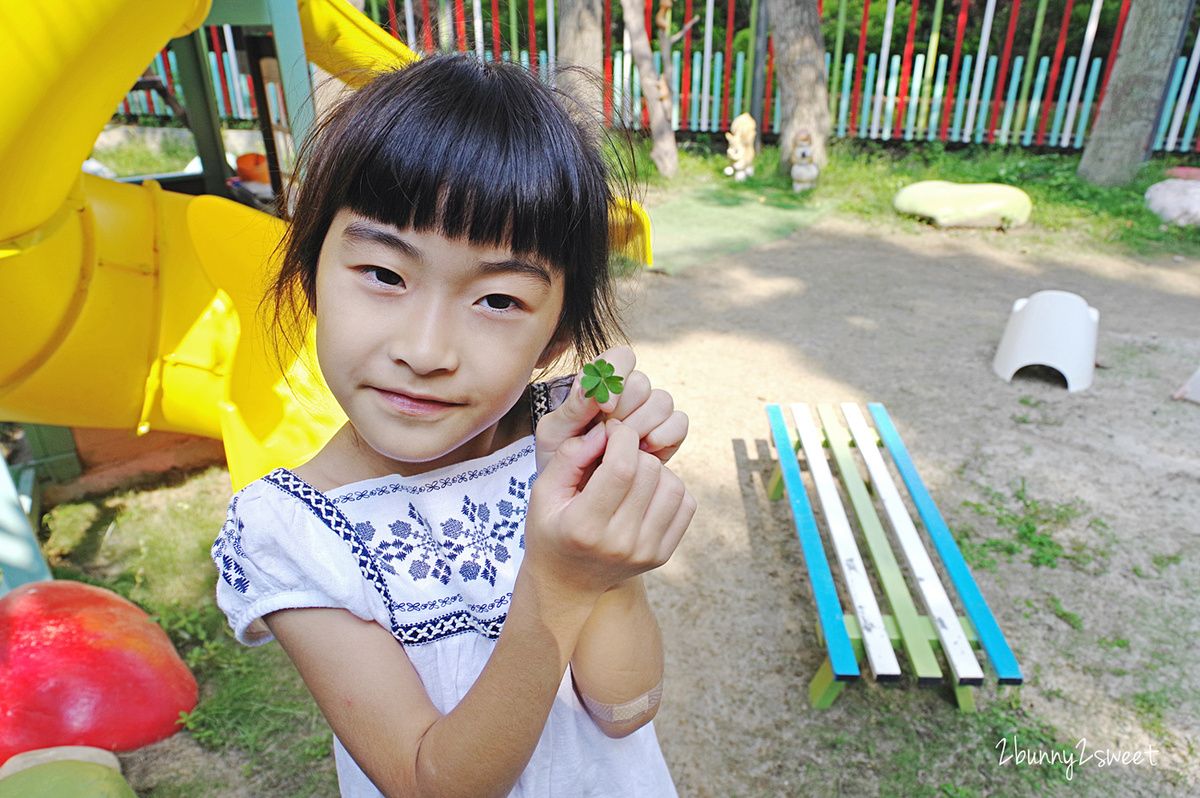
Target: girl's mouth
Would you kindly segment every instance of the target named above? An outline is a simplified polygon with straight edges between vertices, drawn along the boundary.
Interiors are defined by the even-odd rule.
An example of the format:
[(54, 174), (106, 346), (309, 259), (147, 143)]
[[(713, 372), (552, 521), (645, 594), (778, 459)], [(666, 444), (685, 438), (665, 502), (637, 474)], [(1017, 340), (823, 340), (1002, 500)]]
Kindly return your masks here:
[(431, 397), (406, 393), (379, 388), (373, 390), (391, 407), (404, 415), (417, 416), (431, 416), (457, 406), (458, 403), (444, 401)]

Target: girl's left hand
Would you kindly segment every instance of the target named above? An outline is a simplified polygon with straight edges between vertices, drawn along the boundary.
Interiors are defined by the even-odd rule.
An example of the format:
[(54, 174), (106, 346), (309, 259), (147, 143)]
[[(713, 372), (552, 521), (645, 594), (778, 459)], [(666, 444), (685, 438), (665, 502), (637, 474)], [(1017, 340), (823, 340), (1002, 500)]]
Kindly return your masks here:
[(582, 374), (578, 375), (566, 400), (556, 409), (542, 418), (536, 430), (537, 467), (540, 473), (565, 440), (583, 435), (589, 428), (602, 419), (597, 418), (602, 412), (609, 418), (616, 419), (633, 428), (640, 437), (640, 449), (656, 456), (661, 462), (666, 463), (680, 447), (688, 432), (688, 418), (683, 412), (675, 410), (672, 396), (665, 390), (653, 388), (649, 379), (643, 372), (634, 370), (636, 359), (633, 350), (626, 346), (616, 346), (600, 356), (614, 367), (615, 375), (623, 378), (623, 392), (613, 395), (603, 404), (585, 396), (581, 385)]

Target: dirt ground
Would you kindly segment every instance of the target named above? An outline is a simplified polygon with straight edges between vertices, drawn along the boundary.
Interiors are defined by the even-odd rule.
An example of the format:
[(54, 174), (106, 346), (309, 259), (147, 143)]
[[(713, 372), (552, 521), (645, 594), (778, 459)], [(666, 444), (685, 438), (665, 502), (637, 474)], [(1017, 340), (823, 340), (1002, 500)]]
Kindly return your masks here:
[[(837, 795), (1191, 795), (1200, 791), (1200, 765), (1193, 749), (1200, 732), (1196, 597), (1200, 574), (1200, 404), (1170, 398), (1200, 365), (1200, 263), (1171, 260), (1157, 264), (1022, 245), (1022, 233), (870, 230), (847, 222), (825, 220), (785, 238), (676, 273), (642, 275), (628, 316), (642, 367), (691, 417), (690, 440), (672, 463), (701, 503), (679, 553), (649, 581), (666, 640), (668, 674), (656, 728), (682, 797)], [(785, 506), (767, 500), (765, 485), (775, 461), (763, 406), (766, 402), (884, 402), (949, 524), (981, 541), (1011, 538), (1013, 532), (969, 508), (995, 491), (1009, 501), (1019, 484), (1043, 506), (1075, 508), (1054, 536), (1074, 558), (1035, 568), (1023, 552), (974, 573), (1026, 673), (1026, 687), (980, 689), (976, 716), (960, 714), (944, 689), (862, 682), (849, 686), (829, 710), (811, 709), (806, 687), (824, 657), (815, 637), (816, 616), (797, 536)], [(1008, 384), (991, 372), (992, 357), (1014, 300), (1047, 287), (1074, 291), (1100, 311), (1097, 368), (1091, 388), (1073, 394), (1052, 380), (1020, 376)], [(1048, 728), (1073, 752), (1154, 752), (1154, 763), (1098, 768), (1095, 761), (1037, 769), (1004, 751), (1050, 752)], [(158, 747), (157, 758), (233, 773), (244, 764), (202, 752), (181, 736)], [(129, 763), (135, 783), (153, 784), (153, 751)]]
[[(1003, 701), (1056, 728), (1066, 746), (1126, 751), (1156, 749), (1155, 764), (1076, 772), (1074, 780), (1048, 777), (1046, 789), (1108, 795), (1191, 795), (1200, 791), (1200, 769), (1193, 748), (1200, 729), (1196, 652), (1200, 495), (1200, 405), (1170, 398), (1200, 365), (1200, 263), (1171, 261), (1156, 265), (1103, 256), (1022, 251), (1019, 235), (986, 231), (875, 232), (828, 220), (770, 244), (670, 276), (646, 275), (633, 315), (641, 368), (671, 390), (692, 421), (690, 438), (673, 465), (700, 500), (700, 509), (680, 551), (653, 581), (653, 595), (666, 636), (669, 674), (657, 730), (683, 796), (1015, 794), (1004, 785), (1021, 760), (1001, 764), (1000, 740), (959, 719), (948, 695), (906, 683), (898, 687), (861, 683), (848, 688), (829, 711), (811, 710), (805, 688), (824, 657), (815, 639), (815, 610), (791, 516), (764, 491), (775, 459), (764, 412), (765, 402), (884, 402), (951, 527), (974, 526), (978, 539), (1012, 536), (962, 504), (985, 500), (984, 486), (1006, 494), (1023, 479), (1028, 495), (1057, 506), (1079, 502), (1080, 515), (1054, 534), (1067, 549), (1095, 556), (1049, 568), (1001, 557), (994, 570), (976, 570), (977, 580), (1020, 660), (1029, 685), (980, 694), (980, 710)], [(1081, 393), (1044, 379), (1001, 380), (990, 369), (1013, 300), (1049, 287), (1076, 292), (1101, 312), (1095, 382)], [(925, 733), (943, 750), (919, 750)], [(903, 717), (898, 731), (886, 724), (888, 712)]]

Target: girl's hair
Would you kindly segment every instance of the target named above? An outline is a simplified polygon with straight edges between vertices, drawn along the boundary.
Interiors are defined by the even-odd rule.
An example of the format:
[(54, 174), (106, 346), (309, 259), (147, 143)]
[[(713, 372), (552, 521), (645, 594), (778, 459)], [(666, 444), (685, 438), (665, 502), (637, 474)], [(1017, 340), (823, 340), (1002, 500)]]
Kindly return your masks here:
[(609, 269), (609, 206), (614, 193), (599, 136), (566, 109), (572, 102), (517, 65), (483, 62), (468, 55), (436, 55), (396, 71), (381, 74), (342, 101), (318, 125), (300, 157), (301, 182), (294, 197), (280, 267), (267, 298), (276, 334), (295, 351), (302, 340), (314, 312), (317, 259), (335, 213), (344, 208), (403, 230), (432, 231), (480, 245), (507, 246), (518, 255), (539, 257), (564, 276), (565, 299), (556, 337), (571, 342), (579, 356), (589, 358), (607, 348), (620, 333)]

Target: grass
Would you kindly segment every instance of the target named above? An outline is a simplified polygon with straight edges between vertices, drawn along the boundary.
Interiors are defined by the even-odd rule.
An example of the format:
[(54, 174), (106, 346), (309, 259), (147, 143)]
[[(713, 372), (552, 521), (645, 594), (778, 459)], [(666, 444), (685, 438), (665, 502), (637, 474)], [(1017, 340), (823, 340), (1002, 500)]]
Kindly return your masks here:
[[(248, 649), (234, 640), (214, 599), (216, 574), (207, 551), (224, 518), (230, 491), (227, 473), (222, 469), (213, 469), (186, 479), (165, 479), (161, 484), (142, 490), (120, 491), (79, 502), (58, 505), (43, 517), (43, 548), (57, 578), (84, 581), (111, 589), (145, 608), (165, 630), (202, 687), (200, 704), (182, 719), (183, 727), (202, 747), (236, 754), (248, 763), (247, 774), (257, 794), (320, 796), (336, 793), (331, 732), (286, 657), (276, 645)], [(174, 795), (218, 798), (225, 792), (220, 782), (208, 781), (154, 788), (155, 798)]]
[[(1074, 560), (1083, 564), (1091, 561), (1094, 555), (1086, 545), (1077, 548), (1070, 555), (1055, 536), (1055, 532), (1063, 529), (1073, 520), (1083, 514), (1086, 508), (1080, 500), (1058, 503), (1036, 499), (1029, 495), (1024, 478), (1012, 488), (1010, 495), (978, 484), (986, 498), (979, 502), (964, 501), (963, 505), (979, 516), (991, 518), (1006, 536), (976, 541), (971, 527), (958, 530), (960, 547), (969, 564), (976, 568), (995, 570), (995, 555), (1005, 555), (1009, 561), (1020, 555), (1034, 567), (1057, 568), (1060, 559)], [(1104, 523), (1094, 518), (1089, 525), (1099, 528)]]
[[(838, 701), (850, 702), (872, 717), (869, 733), (855, 735), (834, 724), (811, 741), (813, 746), (835, 750), (844, 767), (836, 782), (839, 794), (874, 794), (907, 798), (919, 796), (1056, 795), (1072, 788), (1083, 788), (1088, 776), (1076, 765), (1069, 773), (1063, 763), (1073, 752), (1074, 741), (1068, 742), (1056, 727), (1030, 714), (1022, 705), (1020, 688), (988, 689), (987, 703), (977, 713), (958, 713), (935, 692), (909, 684), (896, 688), (870, 690), (871, 695), (844, 694)], [(978, 763), (978, 767), (963, 767), (964, 762)], [(860, 686), (854, 692), (868, 692)]]
[(1168, 167), (1187, 163), (1182, 157), (1157, 155), (1144, 166), (1133, 185), (1115, 188), (1096, 187), (1075, 176), (1082, 155), (1032, 151), (1017, 147), (947, 146), (940, 143), (877, 142), (835, 139), (829, 146), (829, 164), (823, 168), (816, 189), (799, 194), (792, 192), (789, 178), (779, 173), (779, 147), (765, 146), (755, 161), (755, 176), (739, 184), (721, 173), (726, 163), (724, 137), (703, 135), (679, 143), (680, 171), (673, 182), (660, 178), (649, 159), (649, 141), (635, 141), (636, 175), (649, 190), (648, 204), (684, 193), (698, 194), (709, 200), (733, 205), (753, 202), (779, 208), (805, 209), (920, 233), (934, 229), (923, 220), (897, 215), (891, 204), (897, 190), (915, 181), (937, 179), (959, 182), (995, 182), (1018, 186), (1030, 195), (1034, 209), (1030, 225), (1007, 232), (983, 231), (999, 242), (1008, 241), (1027, 250), (1045, 244), (1087, 248), (1140, 257), (1200, 257), (1200, 229), (1165, 224), (1145, 207), (1144, 194), (1148, 186), (1165, 178)]
[(136, 141), (127, 141), (111, 147), (95, 149), (92, 156), (114, 171), (120, 177), (157, 174), (181, 171), (197, 154), (194, 142), (190, 136), (163, 136), (156, 146), (151, 147)]

